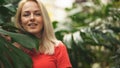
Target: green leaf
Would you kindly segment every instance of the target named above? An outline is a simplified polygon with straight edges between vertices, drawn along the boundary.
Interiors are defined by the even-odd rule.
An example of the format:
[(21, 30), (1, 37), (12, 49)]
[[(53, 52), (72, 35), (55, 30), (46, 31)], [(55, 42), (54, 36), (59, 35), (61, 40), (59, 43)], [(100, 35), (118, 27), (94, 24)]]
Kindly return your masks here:
[[(13, 68), (13, 67), (8, 59), (8, 56), (4, 54), (6, 54), (6, 50), (7, 51), (9, 50), (5, 48), (8, 48), (3, 44), (6, 44), (2, 41), (3, 39), (4, 38), (0, 37), (0, 63), (2, 63), (5, 68)], [(0, 67), (1, 67), (1, 66), (0, 65)]]
[(52, 24), (55, 29), (57, 26), (58, 21), (57, 23), (57, 21), (53, 21)]
[(8, 16), (9, 12), (8, 13), (9, 9), (3, 6), (0, 6), (0, 13), (1, 15), (5, 15)]
[[(31, 57), (22, 51), (18, 49), (12, 45), (11, 46), (8, 42), (9, 46), (13, 49), (13, 52), (18, 56), (16, 57), (20, 57), (20, 61), (26, 66), (28, 67), (26, 68), (32, 68), (32, 62)], [(12, 56), (11, 55), (11, 57), (12, 57)], [(23, 58), (24, 58), (24, 59), (23, 60)]]
[(80, 32), (78, 31), (74, 33), (73, 34), (73, 41), (74, 41), (76, 45), (80, 46), (81, 49), (84, 50), (83, 44), (82, 46), (83, 40), (81, 36), (80, 37)]
[[(39, 42), (35, 40), (35, 37), (34, 39), (32, 38), (28, 35), (17, 33), (9, 32), (2, 29), (0, 29), (0, 33), (6, 35), (10, 36), (15, 42), (17, 42), (25, 47), (30, 48), (36, 48), (38, 51), (39, 43)], [(37, 38), (36, 37), (36, 39), (37, 39)]]
[(0, 56), (0, 60), (2, 63), (4, 67), (5, 68), (13, 68), (8, 60), (5, 56), (1, 55)]
[(78, 31), (74, 33), (73, 34), (73, 38), (75, 43), (78, 44), (83, 42), (83, 40), (81, 36), (80, 37), (80, 32)]
[(4, 0), (0, 0), (0, 5), (4, 4), (6, 2)]
[(65, 36), (64, 34), (63, 41), (63, 42), (66, 44), (67, 48), (71, 49), (72, 47), (71, 48), (72, 44), (72, 34), (66, 34)]
[[(32, 68), (32, 60), (31, 60), (31, 57), (29, 56), (21, 50), (16, 47), (4, 39), (3, 37), (0, 37), (0, 44), (1, 44), (0, 48), (2, 49), (0, 51), (2, 50), (2, 52), (5, 52), (3, 53), (4, 55), (1, 56), (1, 57), (3, 56), (9, 58), (6, 60), (6, 62), (8, 61), (12, 61), (10, 63), (8, 63), (10, 65), (10, 64), (14, 64), (12, 65), (14, 68)], [(4, 63), (5, 61), (2, 61), (2, 63), (4, 63), (4, 66), (6, 63)], [(5, 60), (5, 58), (4, 59)], [(0, 58), (1, 59), (1, 58)], [(3, 58), (2, 59), (3, 59)]]
[(93, 33), (90, 29), (89, 35), (90, 34), (92, 39), (94, 40), (92, 41), (98, 44), (99, 42), (96, 37), (95, 33)]

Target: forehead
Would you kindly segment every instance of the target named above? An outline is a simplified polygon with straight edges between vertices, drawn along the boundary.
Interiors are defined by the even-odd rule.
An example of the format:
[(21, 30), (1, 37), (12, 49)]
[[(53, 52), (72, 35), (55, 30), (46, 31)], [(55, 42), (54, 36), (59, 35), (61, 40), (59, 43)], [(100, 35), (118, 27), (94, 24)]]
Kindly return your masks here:
[(32, 10), (37, 9), (35, 10), (40, 10), (40, 9), (37, 3), (33, 1), (27, 1), (24, 5), (23, 4), (22, 11)]

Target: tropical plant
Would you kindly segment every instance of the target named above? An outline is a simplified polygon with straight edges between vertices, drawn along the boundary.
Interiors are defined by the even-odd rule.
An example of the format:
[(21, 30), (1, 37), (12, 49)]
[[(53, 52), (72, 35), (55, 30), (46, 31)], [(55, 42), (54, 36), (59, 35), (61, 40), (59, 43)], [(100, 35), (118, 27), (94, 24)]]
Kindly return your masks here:
[[(100, 0), (96, 0), (86, 1), (78, 3), (74, 3), (72, 8), (66, 8), (66, 12), (68, 13), (68, 17), (64, 20), (66, 21), (64, 22), (57, 23), (56, 20), (53, 24), (55, 28), (55, 33), (57, 38), (61, 40), (66, 44), (69, 54), (71, 62), (73, 66), (73, 68), (91, 68), (94, 63), (99, 63), (102, 68), (104, 68), (107, 66), (112, 68), (112, 67), (116, 68), (120, 68), (120, 63), (119, 59), (120, 53), (119, 54), (120, 46), (120, 33), (120, 18), (119, 14), (120, 14), (119, 8), (120, 4), (119, 0), (113, 0), (109, 3), (105, 5), (100, 2)], [(13, 43), (13, 42), (17, 42), (21, 44), (25, 47), (30, 49), (33, 48), (38, 48), (38, 43), (39, 43), (35, 37), (26, 35), (26, 33), (24, 34), (19, 34), (19, 29), (17, 29), (10, 23), (12, 22), (11, 20), (13, 17), (16, 11), (16, 8), (18, 0), (0, 0), (0, 54), (0, 68), (31, 68), (32, 62), (29, 56), (19, 49), (14, 46)], [(4, 36), (5, 36), (8, 35), (11, 37), (12, 41), (7, 41)], [(34, 41), (33, 39), (34, 37)]]
[[(74, 3), (72, 8), (66, 8), (66, 12), (68, 13), (68, 17), (64, 20), (66, 21), (64, 22), (57, 23), (57, 21), (53, 22), (55, 26), (55, 32), (58, 39), (63, 40), (63, 41), (66, 45), (67, 46), (71, 62), (73, 66), (73, 68), (90, 68), (96, 63), (98, 63), (99, 64), (101, 68), (109, 67), (113, 68), (111, 67), (119, 68), (120, 66), (119, 56), (120, 36), (120, 18), (119, 14), (120, 14), (119, 8), (120, 2), (115, 0), (108, 3), (109, 4), (104, 4), (100, 1), (102, 0), (95, 0), (89, 1), (89, 0), (85, 2), (75, 3)], [(116, 59), (116, 63), (115, 61)]]
[[(19, 32), (20, 30), (14, 27), (12, 22), (11, 20), (13, 17), (16, 11), (16, 8), (18, 0), (0, 0), (0, 68), (32, 68), (32, 61), (30, 56), (29, 56), (20, 49), (14, 46), (13, 43), (16, 42), (22, 45), (23, 45), (23, 47), (30, 49), (34, 48), (38, 49), (38, 45), (39, 43), (36, 37), (33, 36), (27, 33), (21, 34)], [(10, 39), (9, 41), (5, 38), (10, 37), (11, 41)]]

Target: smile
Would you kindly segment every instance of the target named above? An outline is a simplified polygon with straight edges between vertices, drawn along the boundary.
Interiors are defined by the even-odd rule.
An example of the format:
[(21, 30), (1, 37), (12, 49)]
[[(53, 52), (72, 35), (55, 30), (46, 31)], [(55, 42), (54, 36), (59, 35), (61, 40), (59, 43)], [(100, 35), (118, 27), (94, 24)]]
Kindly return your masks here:
[(28, 26), (37, 26), (37, 24), (35, 23), (32, 23), (28, 24)]

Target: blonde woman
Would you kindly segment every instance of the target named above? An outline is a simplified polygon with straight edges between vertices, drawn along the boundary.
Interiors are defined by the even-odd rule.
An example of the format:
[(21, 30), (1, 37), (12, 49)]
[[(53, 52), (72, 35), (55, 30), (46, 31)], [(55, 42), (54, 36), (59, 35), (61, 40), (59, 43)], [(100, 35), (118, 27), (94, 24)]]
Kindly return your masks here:
[[(72, 68), (68, 55), (65, 45), (60, 41), (57, 40), (54, 34), (53, 28), (47, 12), (45, 8), (41, 2), (40, 0), (21, 0), (18, 5), (17, 12), (15, 18), (15, 24), (17, 28), (21, 29), (30, 33), (34, 35), (41, 40), (41, 42), (39, 46), (39, 53), (30, 54), (32, 53), (30, 51), (26, 51), (26, 53), (27, 53), (31, 56), (33, 63), (33, 68)], [(19, 46), (19, 44), (15, 44), (15, 46)]]

